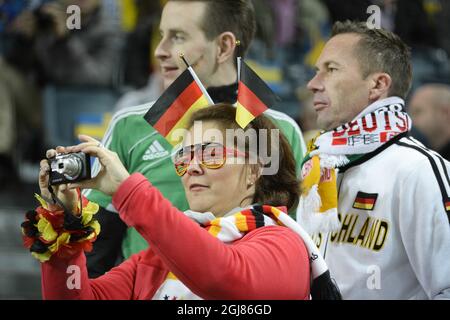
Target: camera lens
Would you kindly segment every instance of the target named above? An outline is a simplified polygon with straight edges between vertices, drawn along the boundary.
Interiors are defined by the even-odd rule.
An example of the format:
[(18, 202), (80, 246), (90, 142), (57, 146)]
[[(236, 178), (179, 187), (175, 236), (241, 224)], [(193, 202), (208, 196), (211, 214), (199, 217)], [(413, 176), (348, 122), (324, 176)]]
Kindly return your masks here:
[[(66, 179), (69, 180), (75, 180), (82, 172), (82, 162), (78, 155), (76, 154), (72, 154), (68, 157), (59, 161), (61, 161), (59, 165), (58, 166), (60, 169), (59, 173), (63, 174)], [(61, 163), (63, 164), (63, 168), (61, 168)]]
[(49, 181), (51, 185), (55, 185), (77, 181), (91, 179), (90, 155), (82, 152), (66, 154), (57, 154), (55, 158), (49, 159), (50, 165)]

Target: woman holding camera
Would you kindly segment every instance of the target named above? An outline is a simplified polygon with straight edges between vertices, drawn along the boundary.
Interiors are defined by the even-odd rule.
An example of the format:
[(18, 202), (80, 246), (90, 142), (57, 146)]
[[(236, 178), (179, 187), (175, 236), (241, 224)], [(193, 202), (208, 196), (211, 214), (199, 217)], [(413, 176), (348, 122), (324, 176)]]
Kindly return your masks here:
[[(44, 299), (310, 299), (310, 267), (315, 283), (329, 285), (329, 274), (322, 259), (307, 235), (298, 233), (299, 226), (283, 212), (298, 204), (299, 188), (295, 173), (295, 163), (289, 146), (283, 136), (279, 136), (279, 145), (270, 143), (271, 130), (276, 129), (264, 115), (256, 118), (244, 131), (253, 130), (257, 133), (248, 140), (238, 141), (239, 137), (229, 146), (207, 138), (209, 129), (219, 129), (225, 137), (225, 129), (237, 129), (234, 107), (222, 104), (198, 111), (193, 116), (182, 147), (173, 154), (175, 169), (182, 180), (191, 211), (181, 212), (172, 206), (151, 183), (139, 174), (129, 175), (114, 153), (102, 147), (93, 138), (81, 137), (85, 142), (75, 147), (59, 148), (58, 152), (84, 152), (99, 158), (102, 169), (94, 179), (59, 187), (56, 193), (66, 207), (78, 213), (76, 188), (95, 188), (113, 196), (113, 202), (124, 222), (136, 228), (150, 244), (150, 248), (133, 256), (103, 276), (96, 279), (88, 279), (83, 248), (67, 249), (64, 255), (53, 254), (42, 265), (42, 285)], [(262, 166), (259, 155), (249, 152), (249, 144), (259, 145), (256, 140), (261, 132), (267, 135), (269, 154), (279, 153), (279, 170), (274, 176), (262, 175)], [(41, 162), (40, 186), (43, 197), (51, 198), (48, 188), (48, 165), (46, 160)], [(68, 288), (69, 266), (79, 267), (79, 282)], [(194, 121), (202, 121), (202, 135), (195, 134), (193, 128)], [(48, 205), (48, 210), (59, 210), (58, 205)], [(81, 220), (90, 221), (83, 212)], [(47, 156), (56, 155), (53, 149)], [(309, 254), (313, 257), (310, 265)]]

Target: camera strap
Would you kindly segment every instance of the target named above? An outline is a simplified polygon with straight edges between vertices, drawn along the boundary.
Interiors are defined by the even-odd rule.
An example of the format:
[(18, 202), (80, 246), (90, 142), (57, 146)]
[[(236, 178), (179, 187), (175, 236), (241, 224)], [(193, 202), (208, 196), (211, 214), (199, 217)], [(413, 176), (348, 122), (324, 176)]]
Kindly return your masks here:
[(80, 208), (80, 214), (79, 216), (75, 215), (72, 211), (67, 209), (67, 208), (63, 203), (56, 195), (52, 187), (49, 182), (48, 187), (48, 189), (51, 195), (53, 201), (63, 208), (64, 212), (64, 228), (67, 230), (79, 230), (83, 228), (81, 216), (82, 212), (82, 198), (81, 193), (79, 194)]

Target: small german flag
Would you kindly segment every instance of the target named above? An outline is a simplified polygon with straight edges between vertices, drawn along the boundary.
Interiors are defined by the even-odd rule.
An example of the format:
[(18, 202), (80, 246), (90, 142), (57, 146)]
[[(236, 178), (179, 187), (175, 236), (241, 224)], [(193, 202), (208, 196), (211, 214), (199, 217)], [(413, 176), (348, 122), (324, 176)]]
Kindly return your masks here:
[(236, 121), (240, 126), (241, 128), (245, 128), (251, 121), (277, 102), (279, 99), (261, 78), (240, 58), (240, 78), (238, 88), (237, 106), (236, 117)]
[(353, 206), (353, 208), (365, 210), (369, 210), (369, 211), (373, 210), (378, 196), (378, 194), (371, 194), (362, 192), (358, 192), (355, 200)]
[(146, 121), (156, 129), (170, 144), (175, 145), (179, 143), (171, 134), (177, 129), (186, 128), (190, 117), (195, 111), (208, 106), (212, 104), (211, 98), (207, 94), (202, 85), (198, 83), (194, 77), (193, 71), (189, 67), (181, 74), (152, 106), (144, 117)]
[(445, 207), (447, 212), (450, 212), (450, 199), (447, 199), (445, 202)]

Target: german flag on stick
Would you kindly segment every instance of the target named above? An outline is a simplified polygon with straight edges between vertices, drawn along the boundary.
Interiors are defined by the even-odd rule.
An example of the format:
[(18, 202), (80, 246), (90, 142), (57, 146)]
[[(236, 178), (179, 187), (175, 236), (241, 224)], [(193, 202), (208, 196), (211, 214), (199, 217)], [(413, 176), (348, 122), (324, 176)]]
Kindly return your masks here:
[(261, 78), (240, 58), (238, 58), (238, 69), (240, 72), (239, 79), (236, 118), (236, 122), (239, 124), (241, 128), (245, 128), (251, 121), (277, 102), (278, 98)]
[(190, 117), (195, 111), (213, 104), (213, 102), (205, 89), (198, 79), (192, 67), (188, 67), (172, 84), (152, 106), (144, 117), (146, 121), (156, 129), (161, 135), (165, 137), (170, 144), (175, 145), (180, 141), (175, 141), (171, 134), (178, 129), (185, 129)]

